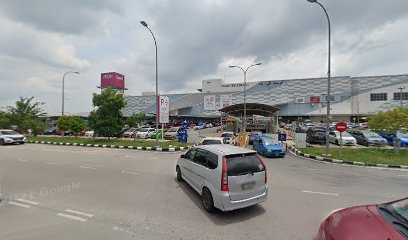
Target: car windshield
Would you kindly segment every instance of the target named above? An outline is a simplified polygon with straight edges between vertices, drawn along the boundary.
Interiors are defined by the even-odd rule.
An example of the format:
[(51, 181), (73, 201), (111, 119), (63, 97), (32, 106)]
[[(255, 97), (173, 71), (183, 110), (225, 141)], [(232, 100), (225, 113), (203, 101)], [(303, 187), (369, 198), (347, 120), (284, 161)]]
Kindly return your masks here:
[(4, 130), (0, 131), (2, 135), (20, 135), (20, 134), (12, 130)]
[(391, 208), (397, 212), (401, 217), (405, 219), (405, 221), (408, 221), (408, 198), (390, 204)]
[(266, 146), (270, 146), (279, 144), (273, 139), (266, 138), (268, 139), (263, 139), (263, 144)]
[(212, 140), (204, 140), (202, 143), (202, 145), (208, 145), (217, 144), (221, 144), (223, 143), (219, 140), (214, 140), (216, 139)]
[(403, 133), (405, 132), (397, 132), (397, 137), (400, 138), (408, 138), (408, 132)]
[(148, 132), (150, 130), (147, 128), (143, 128), (139, 131), (142, 132)]
[(264, 168), (262, 163), (257, 156), (256, 153), (247, 153), (245, 154), (238, 154), (230, 155), (226, 156), (227, 160), (228, 177), (229, 176), (235, 176), (244, 175), (249, 173), (253, 173), (257, 172), (264, 171)]
[(172, 128), (167, 132), (177, 132), (178, 130), (178, 128)]
[(223, 137), (233, 137), (233, 134), (231, 133), (224, 133), (220, 136)]
[[(342, 137), (351, 137), (353, 136), (349, 133), (345, 131), (343, 132), (342, 133)], [(340, 132), (335, 132), (336, 136), (340, 137)]]
[(378, 138), (380, 137), (377, 133), (369, 131), (365, 131), (367, 132), (362, 132), (365, 137)]

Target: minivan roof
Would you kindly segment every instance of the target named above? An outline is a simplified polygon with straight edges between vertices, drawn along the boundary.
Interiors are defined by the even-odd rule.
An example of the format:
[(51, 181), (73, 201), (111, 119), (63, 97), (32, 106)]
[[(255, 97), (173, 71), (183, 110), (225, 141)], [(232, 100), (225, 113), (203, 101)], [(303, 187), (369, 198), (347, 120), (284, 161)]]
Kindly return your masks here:
[(219, 144), (215, 145), (207, 145), (199, 146), (196, 148), (204, 149), (209, 151), (218, 153), (222, 155), (238, 154), (245, 153), (251, 153), (256, 151), (249, 149), (235, 146), (226, 144), (222, 144), (218, 145)]

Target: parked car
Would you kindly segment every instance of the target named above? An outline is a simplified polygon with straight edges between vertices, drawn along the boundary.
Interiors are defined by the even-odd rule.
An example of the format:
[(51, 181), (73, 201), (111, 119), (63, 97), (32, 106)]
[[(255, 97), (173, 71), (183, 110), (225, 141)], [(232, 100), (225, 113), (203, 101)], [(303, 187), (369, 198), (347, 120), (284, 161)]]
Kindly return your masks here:
[(226, 211), (243, 208), (263, 202), (267, 199), (268, 192), (267, 181), (267, 174), (265, 164), (255, 151), (248, 149), (234, 146), (217, 144), (218, 145), (206, 145), (190, 149), (185, 155), (181, 155), (177, 163), (176, 169), (178, 182), (184, 180), (196, 191), (201, 195), (203, 207), (206, 211), (211, 212), (216, 208)]
[(73, 134), (74, 133), (70, 130), (66, 131), (59, 130), (61, 129), (56, 129), (55, 134), (55, 135), (66, 136), (72, 136)]
[(46, 129), (43, 133), (43, 135), (54, 135), (57, 129), (54, 127), (53, 127)]
[(222, 138), (224, 138), (226, 144), (228, 144), (235, 145), (236, 144), (236, 140), (237, 134), (236, 134), (232, 132), (223, 132), (221, 135)]
[(0, 145), (11, 144), (17, 144), (15, 143), (24, 144), (26, 141), (26, 137), (13, 130), (4, 129), (0, 129)]
[(223, 138), (217, 137), (206, 137), (208, 138), (204, 138), (200, 144), (201, 145), (205, 145), (220, 144), (224, 144), (225, 140)]
[(360, 123), (359, 126), (359, 128), (366, 129), (368, 128), (368, 124), (366, 123)]
[(378, 134), (382, 137), (386, 139), (389, 144), (393, 146), (396, 138), (399, 139), (400, 143), (400, 147), (408, 147), (408, 132), (406, 133), (399, 131), (395, 134), (391, 134), (387, 135), (383, 134)]
[[(151, 139), (155, 139), (156, 137), (156, 133), (154, 130), (153, 132), (149, 134), (149, 136)], [(161, 128), (158, 132), (158, 138), (161, 139), (162, 139), (163, 135), (163, 131)], [(168, 131), (164, 130), (164, 134), (165, 133)]]
[(267, 157), (284, 157), (286, 154), (282, 146), (275, 140), (271, 137), (267, 136), (258, 136), (254, 139), (253, 144), (253, 149), (259, 153), (260, 154)]
[(164, 134), (164, 139), (169, 140), (174, 140), (178, 138), (178, 132), (183, 128), (179, 127), (174, 127), (170, 129)]
[(383, 146), (387, 145), (387, 141), (378, 134), (369, 130), (364, 130), (360, 131), (356, 130), (350, 130), (349, 133), (356, 139), (358, 144), (366, 146)]
[(94, 137), (94, 131), (92, 130), (88, 130), (90, 131), (86, 131), (84, 135), (86, 137)]
[(310, 127), (306, 132), (306, 140), (307, 142), (312, 144), (314, 143), (318, 143), (322, 144), (326, 142), (326, 134), (327, 132), (325, 128), (321, 127)]
[(257, 136), (261, 136), (263, 135), (262, 131), (251, 131), (250, 135), (249, 136), (249, 145), (252, 145), (254, 140)]
[(356, 145), (357, 143), (356, 139), (349, 133), (347, 132), (343, 132), (342, 135), (342, 141), (340, 141), (340, 132), (336, 131), (330, 131), (329, 134), (329, 142), (339, 145), (340, 145), (340, 142), (343, 145)]
[(147, 139), (149, 138), (149, 134), (151, 134), (156, 131), (155, 130), (154, 128), (141, 128), (136, 134), (136, 138), (141, 139)]
[(122, 136), (125, 138), (134, 138), (136, 133), (138, 132), (138, 128), (132, 128), (128, 129), (128, 130), (124, 132)]
[(339, 240), (354, 239), (385, 240), (383, 239), (403, 240), (408, 239), (408, 198), (403, 199), (387, 203), (361, 206), (357, 206), (336, 211), (327, 217), (321, 224), (317, 235), (316, 240)]

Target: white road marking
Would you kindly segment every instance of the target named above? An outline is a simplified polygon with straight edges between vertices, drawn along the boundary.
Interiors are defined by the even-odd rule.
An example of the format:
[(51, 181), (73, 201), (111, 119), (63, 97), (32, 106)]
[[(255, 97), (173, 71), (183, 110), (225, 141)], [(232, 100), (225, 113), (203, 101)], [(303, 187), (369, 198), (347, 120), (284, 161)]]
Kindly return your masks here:
[(67, 212), (75, 214), (82, 215), (87, 217), (91, 217), (90, 218), (94, 216), (94, 214), (91, 214), (82, 212), (69, 209), (66, 209), (65, 212)]
[(26, 199), (18, 198), (20, 199), (16, 199), (17, 201), (33, 205), (39, 205), (39, 202), (31, 201)]
[(16, 160), (22, 162), (27, 162), (27, 160), (20, 159)]
[(408, 175), (396, 175), (399, 177), (408, 177)]
[(71, 219), (76, 220), (83, 222), (87, 221), (88, 220), (84, 218), (71, 215), (62, 213), (58, 213), (57, 216), (63, 217)]
[(87, 169), (96, 170), (96, 168), (84, 166), (80, 166), (80, 168)]
[(8, 204), (9, 204), (25, 208), (30, 208), (31, 206), (30, 205), (18, 203), (13, 201), (9, 201)]
[(49, 162), (45, 164), (52, 165), (59, 165), (57, 163)]
[(140, 174), (141, 173), (132, 172), (121, 170), (122, 173), (124, 173), (136, 175)]
[(341, 194), (333, 193), (319, 192), (304, 190), (301, 192), (305, 193), (318, 194), (323, 195), (338, 196)]
[(155, 160), (158, 160), (160, 158), (153, 157), (149, 159)]

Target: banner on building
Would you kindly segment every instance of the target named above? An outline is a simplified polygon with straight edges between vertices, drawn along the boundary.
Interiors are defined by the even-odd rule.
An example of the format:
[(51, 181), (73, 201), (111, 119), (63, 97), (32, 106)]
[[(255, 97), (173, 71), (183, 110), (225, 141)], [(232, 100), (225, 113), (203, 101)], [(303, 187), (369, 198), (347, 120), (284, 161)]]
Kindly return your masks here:
[(311, 96), (310, 99), (310, 103), (320, 103), (320, 96)]
[(300, 104), (305, 103), (305, 98), (296, 98), (295, 101), (295, 103)]
[(165, 96), (158, 96), (159, 100), (158, 98), (159, 109), (159, 113), (158, 120), (159, 118), (159, 123), (169, 123), (169, 112), (170, 108), (169, 106), (170, 100), (169, 102), (169, 97)]
[(214, 95), (207, 95), (205, 96), (204, 97), (204, 111), (215, 111), (216, 109), (216, 96)]
[(227, 107), (231, 105), (232, 105), (232, 100), (230, 95), (221, 95), (220, 98), (220, 104), (221, 102), (220, 107), (222, 108)]

